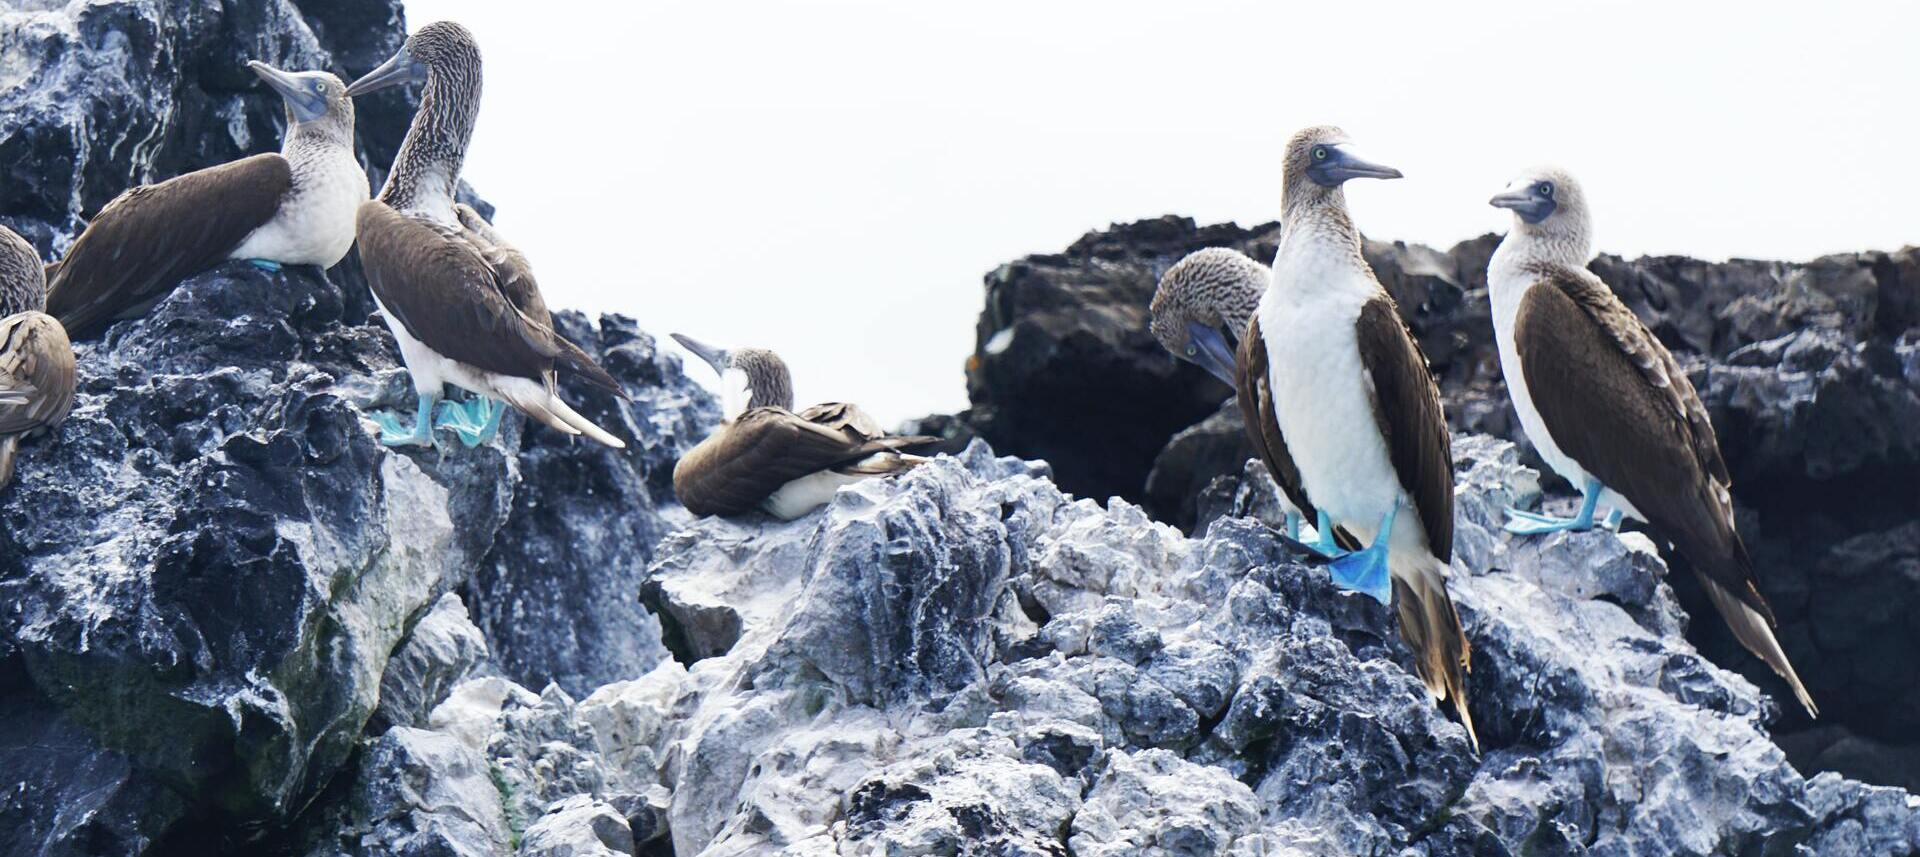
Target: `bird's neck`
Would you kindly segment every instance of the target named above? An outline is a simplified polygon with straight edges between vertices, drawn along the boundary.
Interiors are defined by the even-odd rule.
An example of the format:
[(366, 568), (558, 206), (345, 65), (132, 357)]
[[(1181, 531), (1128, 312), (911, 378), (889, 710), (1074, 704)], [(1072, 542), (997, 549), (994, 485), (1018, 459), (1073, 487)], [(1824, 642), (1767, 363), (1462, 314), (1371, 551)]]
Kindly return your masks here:
[(1553, 228), (1527, 223), (1516, 218), (1515, 226), (1502, 241), (1490, 263), (1490, 269), (1511, 269), (1551, 267), (1583, 269), (1592, 256), (1590, 234), (1576, 223), (1572, 229), (1558, 224)]
[(458, 182), (477, 115), (481, 91), (481, 72), (476, 64), (470, 67), (435, 68), (430, 72), (419, 107), (379, 197), (381, 201), (400, 211), (436, 213), (451, 219)]
[(350, 119), (343, 123), (332, 115), (311, 121), (293, 123), (287, 132), (281, 152), (289, 161), (297, 164), (335, 152), (344, 151), (351, 153), (353, 148), (353, 127)]
[(1275, 263), (1276, 269), (1307, 257), (1334, 261), (1360, 269), (1365, 269), (1361, 235), (1348, 214), (1343, 191), (1339, 187), (1325, 188), (1307, 182), (1309, 189), (1297, 191), (1290, 186), (1283, 212), (1281, 244)]

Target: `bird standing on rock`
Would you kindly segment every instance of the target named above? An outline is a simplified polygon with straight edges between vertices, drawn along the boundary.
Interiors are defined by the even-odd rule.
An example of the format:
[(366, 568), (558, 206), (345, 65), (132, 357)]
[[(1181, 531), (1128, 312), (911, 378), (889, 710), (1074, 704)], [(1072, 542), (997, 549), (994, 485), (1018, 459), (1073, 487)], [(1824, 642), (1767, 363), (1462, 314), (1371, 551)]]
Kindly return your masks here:
[(354, 153), (354, 110), (345, 85), (335, 75), (318, 71), (288, 73), (256, 60), (248, 66), (284, 100), (289, 123), (281, 152), (256, 155), (126, 191), (98, 212), (59, 264), (50, 268), (47, 308), (76, 339), (96, 336), (114, 321), (141, 316), (185, 278), (229, 259), (244, 259), (271, 271), (286, 263), (331, 267), (343, 258), (353, 243), (355, 211), (368, 197), (368, 180)]
[[(1787, 681), (1811, 717), (1818, 709), (1774, 636), (1775, 618), (1756, 585), (1751, 560), (1736, 530), (1729, 475), (1709, 416), (1688, 377), (1670, 352), (1586, 265), (1592, 255), (1591, 220), (1584, 192), (1568, 172), (1553, 168), (1535, 168), (1514, 181), (1489, 204), (1513, 211), (1513, 226), (1489, 262), (1489, 289), (1502, 372), (1525, 433), (1550, 467), (1580, 490), (1583, 502), (1575, 518), (1559, 518), (1512, 508), (1508, 530), (1527, 535), (1615, 526), (1623, 515), (1651, 525), (1689, 560), (1708, 595), (1739, 641)], [(1596, 523), (1597, 508), (1604, 503), (1611, 511)]]
[[(357, 219), (359, 250), (370, 287), (413, 379), (418, 399), (413, 427), (404, 427), (398, 414), (374, 413), (385, 445), (431, 445), (435, 426), (451, 428), (468, 447), (486, 442), (497, 433), (506, 403), (559, 431), (620, 449), (624, 443), (581, 415), (556, 394), (557, 371), (565, 370), (608, 392), (625, 397), (619, 382), (555, 329), (525, 256), (509, 244), (473, 208), (456, 204), (454, 195), (479, 108), (482, 58), (472, 35), (457, 23), (437, 22), (419, 29), (387, 62), (353, 83), (348, 93), (358, 96), (403, 83), (424, 82), (421, 103), (379, 197), (360, 206)], [(465, 407), (448, 403), (438, 416), (435, 412), (448, 382), (478, 396)]]
[[(1162, 275), (1150, 304), (1150, 331), (1168, 352), (1180, 359), (1195, 363), (1239, 392), (1238, 375), (1235, 365), (1237, 351), (1271, 278), (1271, 269), (1242, 253), (1228, 248), (1205, 248), (1186, 255)], [(1280, 500), (1285, 518), (1286, 536), (1298, 540), (1303, 516), (1300, 504), (1304, 502), (1296, 487), (1292, 492), (1283, 490)], [(1323, 515), (1316, 523), (1317, 535), (1316, 549), (1329, 555), (1338, 549)], [(1258, 412), (1241, 403), (1243, 416)]]
[(1464, 672), (1470, 665), (1470, 648), (1446, 586), (1453, 540), (1453, 478), (1450, 439), (1439, 396), (1424, 357), (1363, 255), (1361, 236), (1348, 213), (1343, 185), (1353, 178), (1400, 178), (1400, 171), (1363, 160), (1348, 149), (1346, 135), (1335, 127), (1314, 127), (1295, 134), (1284, 151), (1282, 236), (1269, 285), (1241, 346), (1236, 365), (1247, 433), (1277, 481), (1301, 508), (1322, 513), (1337, 537), (1365, 549), (1335, 552), (1331, 567), (1334, 583), (1396, 606), (1401, 635), (1415, 653), (1417, 671), (1434, 699), (1451, 701), (1471, 742), (1478, 746), (1467, 704)]
[(776, 353), (763, 349), (722, 350), (676, 333), (672, 338), (713, 367), (721, 377), (725, 418), (720, 428), (681, 458), (672, 474), (677, 498), (695, 515), (736, 515), (758, 508), (782, 520), (796, 519), (828, 503), (839, 487), (866, 479), (902, 473), (928, 460), (900, 450), (940, 442), (940, 438), (920, 436), (889, 437), (870, 416), (852, 403), (823, 403), (795, 413), (790, 372)]
[(0, 371), (0, 489), (12, 480), (18, 446), (23, 436), (52, 429), (65, 419), (71, 409), (76, 385), (75, 359), (66, 331), (59, 321), (41, 311), (46, 302), (46, 282), (40, 258), (32, 246), (11, 230), (0, 226), (0, 317)]

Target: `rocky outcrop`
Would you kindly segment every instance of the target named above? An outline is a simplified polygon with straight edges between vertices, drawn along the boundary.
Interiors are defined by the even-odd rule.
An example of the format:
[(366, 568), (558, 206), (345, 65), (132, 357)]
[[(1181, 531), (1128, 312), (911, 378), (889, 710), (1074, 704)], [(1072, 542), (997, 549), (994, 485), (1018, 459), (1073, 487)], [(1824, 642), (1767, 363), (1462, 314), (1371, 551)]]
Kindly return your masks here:
[[(1476, 758), (1461, 729), (1427, 698), (1381, 605), (1339, 592), (1303, 551), (1254, 520), (1225, 517), (1191, 539), (1123, 501), (1105, 508), (1061, 494), (1042, 465), (992, 456), (981, 443), (898, 478), (844, 489), (825, 511), (794, 522), (702, 520), (668, 538), (652, 571), (651, 597), (679, 621), (693, 663), (665, 662), (640, 679), (608, 685), (577, 702), (554, 687), (539, 695), (494, 677), (468, 680), (417, 729), (394, 729), (377, 741), (314, 853), (556, 853), (702, 854), (1325, 854), (1750, 853), (1782, 849), (1829, 855), (1912, 853), (1920, 844), (1920, 809), (1907, 794), (1826, 775), (1802, 778), (1766, 734), (1777, 705), (1691, 648), (1660, 557), (1642, 537), (1596, 532), (1514, 544), (1498, 528), (1501, 506), (1539, 491), (1510, 444), (1474, 436), (1457, 443), (1461, 486), (1460, 555), (1452, 585), (1474, 648), (1471, 707), (1486, 747)], [(1255, 479), (1235, 490), (1251, 508), (1272, 504), (1271, 483)]]
[[(1743, 531), (1758, 562), (1763, 589), (1781, 618), (1783, 646), (1802, 671), (1824, 714), (1819, 729), (1791, 710), (1780, 728), (1797, 764), (1808, 770), (1833, 769), (1920, 789), (1919, 686), (1908, 654), (1920, 650), (1909, 616), (1920, 607), (1920, 542), (1911, 526), (1920, 513), (1920, 337), (1920, 249), (1830, 256), (1802, 264), (1737, 260), (1717, 265), (1673, 256), (1630, 260), (1602, 254), (1591, 266), (1683, 361), (1711, 412), (1734, 477)], [(1229, 245), (1262, 259), (1273, 254), (1279, 225), (1197, 227), (1188, 219), (1168, 217), (1090, 234), (1059, 255), (1029, 257), (991, 272), (969, 379), (974, 406), (960, 418), (1003, 452), (1052, 460), (1062, 488), (1084, 497), (1126, 497), (1166, 521), (1189, 527), (1201, 513), (1201, 493), (1215, 476), (1238, 474), (1248, 455), (1235, 405), (1195, 367), (1174, 365), (1147, 332), (1144, 313), (1158, 275), (1190, 250)], [(1397, 301), (1431, 362), (1455, 430), (1492, 434), (1521, 443), (1523, 459), (1537, 463), (1517, 430), (1494, 352), (1484, 270), (1499, 238), (1485, 235), (1443, 252), (1415, 245), (1366, 241), (1365, 256)], [(1733, 640), (1687, 574), (1674, 581), (1699, 648), (1771, 691), (1783, 686)], [(1053, 407), (1069, 386), (1085, 389), (1112, 376), (1125, 388), (1100, 391), (1098, 406)]]

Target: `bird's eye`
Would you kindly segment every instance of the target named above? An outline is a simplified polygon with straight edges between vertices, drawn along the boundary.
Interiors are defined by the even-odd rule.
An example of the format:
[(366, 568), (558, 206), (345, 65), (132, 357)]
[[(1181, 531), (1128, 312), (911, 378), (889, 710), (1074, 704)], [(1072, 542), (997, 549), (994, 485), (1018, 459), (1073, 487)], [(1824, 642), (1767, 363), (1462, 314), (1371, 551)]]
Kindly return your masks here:
[(1190, 343), (1185, 350), (1186, 355), (1191, 358), (1197, 356), (1197, 347)]
[(1325, 146), (1314, 147), (1312, 154), (1313, 158), (1317, 161), (1324, 161), (1328, 156), (1328, 150)]
[(317, 94), (324, 93), (325, 88), (323, 82), (316, 81), (313, 85), (312, 89)]
[(1536, 187), (1536, 193), (1543, 198), (1551, 199), (1554, 195), (1555, 190), (1554, 185), (1550, 182), (1541, 182)]

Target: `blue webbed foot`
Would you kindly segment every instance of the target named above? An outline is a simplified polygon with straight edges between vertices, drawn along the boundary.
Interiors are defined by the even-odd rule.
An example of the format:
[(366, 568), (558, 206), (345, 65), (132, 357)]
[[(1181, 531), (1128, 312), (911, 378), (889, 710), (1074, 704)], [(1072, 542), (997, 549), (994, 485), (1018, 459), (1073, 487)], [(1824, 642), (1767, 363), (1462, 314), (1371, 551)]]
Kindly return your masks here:
[(378, 411), (367, 414), (381, 430), (380, 442), (387, 446), (432, 446), (433, 410), (436, 398), (421, 394), (418, 401), (413, 425), (410, 429), (404, 425), (399, 414), (391, 411)]
[[(1589, 480), (1582, 490), (1583, 498), (1580, 512), (1574, 518), (1564, 518), (1512, 508), (1506, 509), (1510, 519), (1504, 527), (1508, 532), (1520, 535), (1537, 535), (1563, 531), (1584, 532), (1592, 529), (1595, 524), (1594, 515), (1604, 488), (1597, 480)], [(1610, 528), (1617, 527), (1620, 515), (1619, 509), (1613, 509), (1602, 525)]]
[(1290, 511), (1285, 514), (1284, 532), (1287, 538), (1297, 542), (1300, 536), (1300, 530), (1302, 523), (1302, 518), (1299, 513)]
[(505, 410), (505, 404), (485, 397), (476, 396), (463, 403), (445, 403), (435, 421), (436, 426), (448, 428), (469, 448), (486, 443), (496, 436)]
[(268, 272), (277, 273), (282, 270), (282, 264), (273, 260), (255, 258), (247, 260), (251, 265), (257, 268)]
[(1316, 540), (1306, 546), (1326, 559), (1337, 559), (1350, 553), (1338, 545), (1333, 536), (1334, 528), (1324, 511), (1316, 510), (1316, 520), (1315, 524)]
[(1371, 545), (1364, 549), (1335, 558), (1330, 565), (1330, 572), (1334, 585), (1367, 595), (1385, 605), (1391, 603), (1392, 589), (1389, 561), (1391, 538), (1398, 509), (1397, 503), (1382, 518), (1381, 525)]

